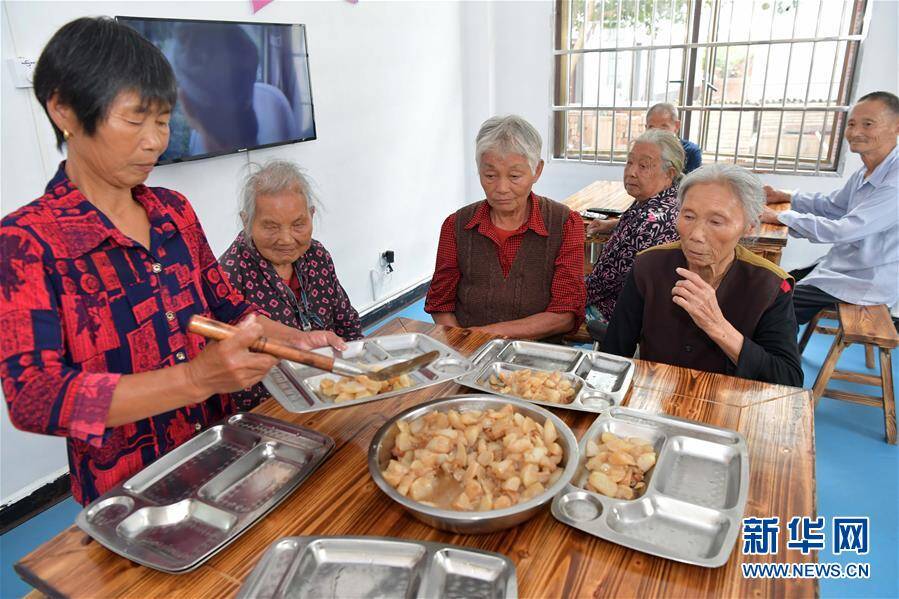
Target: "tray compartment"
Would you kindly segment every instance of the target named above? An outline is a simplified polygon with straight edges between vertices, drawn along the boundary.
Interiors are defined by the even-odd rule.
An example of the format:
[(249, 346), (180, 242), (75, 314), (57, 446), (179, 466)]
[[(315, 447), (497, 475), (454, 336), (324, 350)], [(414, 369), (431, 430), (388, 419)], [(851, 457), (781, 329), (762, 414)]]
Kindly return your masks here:
[(290, 597), (336, 598), (379, 597), (396, 597), (422, 599), (449, 597), (514, 599), (518, 597), (515, 566), (508, 558), (500, 554), (438, 543), (383, 537), (315, 537), (286, 537), (272, 543), (243, 583), (237, 595), (238, 599), (278, 599)]
[(457, 550), (453, 548), (438, 550), (434, 556), (430, 573), (433, 581), (433, 588), (438, 589), (434, 596), (450, 599), (467, 599), (471, 598), (500, 599), (506, 596), (506, 587), (508, 580), (508, 566), (503, 559), (489, 555)]
[(732, 445), (724, 445), (686, 436), (676, 436), (670, 438), (664, 455), (658, 462), (656, 470), (660, 473), (655, 477), (655, 487), (661, 493), (688, 502), (715, 509), (731, 509), (736, 506), (739, 498), (741, 470), (741, 457), (736, 447)]
[(228, 467), (200, 489), (199, 494), (200, 498), (234, 512), (242, 513), (256, 510), (280, 492), (302, 469), (308, 457), (299, 449), (273, 442), (259, 445)]
[[(470, 373), (475, 368), (471, 360), (444, 344), (426, 335), (418, 333), (407, 333), (373, 338), (349, 343), (349, 349), (341, 355), (327, 349), (319, 349), (314, 352), (326, 355), (336, 355), (351, 362), (355, 361), (370, 366), (388, 366), (435, 350), (440, 354), (432, 363), (410, 374), (414, 384), (407, 388), (343, 402), (336, 402), (319, 394), (320, 382), (326, 378), (338, 380), (338, 376), (310, 367), (283, 361), (270, 371), (263, 380), (265, 387), (284, 408), (293, 413), (303, 413), (338, 408), (386, 399), (409, 393), (434, 384), (451, 380)], [(360, 362), (351, 357), (359, 355), (363, 345), (366, 358)]]
[(473, 360), (475, 368), (457, 379), (459, 383), (474, 389), (503, 397), (515, 397), (494, 390), (484, 378), (495, 364), (504, 364), (508, 368), (526, 368), (546, 372), (558, 371), (577, 384), (578, 392), (571, 402), (559, 404), (534, 400), (526, 400), (543, 405), (596, 413), (603, 413), (622, 402), (630, 388), (635, 366), (632, 360), (590, 351), (538, 342), (495, 340), (485, 343), (477, 349)]
[(627, 538), (635, 539), (676, 556), (680, 559), (707, 560), (720, 554), (729, 532), (730, 520), (719, 512), (657, 495), (630, 502), (621, 502), (610, 509), (607, 519), (608, 526), (614, 531)]
[[(508, 375), (515, 371), (528, 370), (544, 370), (524, 365), (518, 364), (499, 362), (494, 362), (482, 370), (477, 379), (477, 384), (487, 389), (493, 389), (489, 382), (492, 375), (499, 378), (501, 374)], [(581, 391), (584, 384), (582, 380), (575, 376), (569, 373), (561, 372), (562, 378), (570, 382), (575, 392), (569, 401), (556, 404), (542, 400), (529, 399), (508, 393), (503, 395), (508, 395), (529, 401), (537, 401), (549, 405), (565, 405), (571, 403), (574, 399)], [(497, 390), (492, 392), (499, 393)]]
[(645, 474), (644, 481), (648, 489), (651, 484), (664, 448), (666, 440), (666, 435), (661, 428), (649, 422), (636, 422), (620, 419), (605, 419), (601, 418), (589, 428), (585, 435), (581, 453), (581, 463), (576, 474), (571, 483), (585, 489), (589, 473), (585, 465), (588, 458), (586, 454), (586, 442), (590, 440), (600, 443), (602, 433), (609, 432), (623, 438), (638, 437), (651, 442), (656, 454), (656, 465)]
[(558, 507), (561, 514), (568, 522), (573, 523), (589, 522), (597, 520), (602, 514), (604, 509), (602, 502), (597, 494), (584, 491), (575, 491), (564, 494), (558, 501)]
[(325, 435), (275, 419), (246, 413), (233, 416), (193, 438), (92, 502), (77, 515), (76, 525), (107, 548), (132, 561), (164, 572), (181, 573), (194, 569), (249, 528), (282, 500), (319, 466), (333, 448), (334, 442)]
[(96, 526), (100, 527), (113, 525), (121, 520), (134, 509), (134, 500), (130, 496), (122, 495), (108, 498), (91, 507), (87, 512), (86, 516), (89, 522)]
[[(326, 396), (320, 393), (321, 382), (327, 378), (336, 382), (346, 377), (329, 373), (324, 373), (307, 378), (303, 381), (303, 385), (312, 393), (316, 395), (316, 400), (324, 404), (337, 406), (345, 404), (349, 405), (362, 401), (380, 397), (382, 395), (388, 395), (388, 393), (384, 393), (364, 398), (360, 400), (349, 400), (341, 402), (335, 402), (334, 398)], [(426, 385), (431, 382), (430, 378), (426, 376), (422, 370), (408, 373), (413, 382), (412, 386), (395, 392), (388, 392), (392, 395), (414, 390), (422, 385)]]
[(364, 598), (386, 597), (408, 599), (415, 597), (422, 582), (422, 575), (427, 563), (427, 551), (425, 547), (412, 543), (395, 542), (387, 544), (365, 539), (318, 539), (307, 545), (298, 558), (296, 567), (284, 586), (280, 595), (290, 597), (355, 597)]
[(631, 366), (630, 362), (613, 358), (601, 353), (587, 353), (574, 371), (576, 375), (584, 379), (588, 386), (605, 393), (616, 393), (620, 391), (626, 379)]
[(351, 342), (347, 344), (347, 349), (342, 352), (337, 352), (325, 349), (325, 353), (348, 361), (369, 364), (377, 364), (389, 359), (391, 357), (387, 352), (372, 341), (361, 341)]
[(171, 505), (143, 507), (123, 520), (116, 528), (119, 536), (135, 543), (149, 546), (154, 550), (164, 553), (178, 560), (189, 560), (199, 558), (224, 541), (237, 521), (236, 516), (194, 499), (188, 499)]
[(503, 362), (541, 370), (551, 371), (556, 370), (567, 372), (572, 371), (583, 353), (576, 349), (539, 343), (520, 341), (509, 342), (496, 358), (497, 362)]
[(380, 338), (376, 337), (366, 343), (374, 344), (382, 350), (387, 352), (392, 358), (403, 360), (414, 358), (430, 351), (439, 351), (442, 346), (426, 335), (415, 333), (408, 334), (393, 335)]
[(252, 432), (219, 425), (207, 430), (190, 442), (179, 447), (164, 456), (131, 478), (123, 485), (124, 489), (134, 494), (138, 494), (155, 503), (162, 504), (174, 503), (191, 496), (194, 490), (213, 478), (259, 442), (260, 437)]
[(282, 421), (253, 414), (252, 416), (246, 413), (239, 413), (227, 419), (228, 425), (237, 426), (268, 438), (275, 439), (291, 445), (301, 447), (306, 450), (314, 452), (321, 452), (330, 442), (329, 438), (315, 431), (304, 429), (299, 429)]

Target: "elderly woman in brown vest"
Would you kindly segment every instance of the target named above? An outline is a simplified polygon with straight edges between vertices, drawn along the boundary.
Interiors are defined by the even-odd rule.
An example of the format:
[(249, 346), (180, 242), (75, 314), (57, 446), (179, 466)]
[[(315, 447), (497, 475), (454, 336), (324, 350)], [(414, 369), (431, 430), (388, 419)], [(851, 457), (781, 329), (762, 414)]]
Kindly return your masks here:
[(715, 164), (699, 167), (682, 181), (677, 195), (681, 206), (677, 224), (680, 241), (652, 248), (639, 254), (617, 302), (603, 346), (605, 352), (632, 357), (638, 344), (643, 359), (779, 384), (802, 386), (803, 377), (796, 337), (797, 327), (792, 304), (793, 280), (784, 270), (738, 245), (739, 239), (757, 229), (766, 199), (757, 176), (735, 165)]
[(482, 126), (476, 139), (476, 159), (481, 183), (487, 199), (467, 205), (446, 219), (441, 230), (435, 269), (425, 307), (436, 323), (450, 326), (475, 327), (494, 334), (517, 338), (544, 338), (566, 333), (580, 326), (584, 318), (586, 294), (582, 271), (584, 229), (579, 216), (560, 203), (533, 194), (532, 188), (542, 174), (543, 162), (540, 158), (542, 141), (538, 132), (522, 118), (515, 115), (488, 119)]

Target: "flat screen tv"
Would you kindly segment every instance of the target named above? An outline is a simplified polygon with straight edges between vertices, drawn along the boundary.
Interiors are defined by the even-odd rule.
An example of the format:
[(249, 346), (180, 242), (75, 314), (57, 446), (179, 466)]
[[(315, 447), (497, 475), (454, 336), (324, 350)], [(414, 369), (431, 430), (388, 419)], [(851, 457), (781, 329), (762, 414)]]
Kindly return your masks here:
[(178, 100), (170, 122), (170, 139), (168, 147), (160, 157), (160, 165), (316, 139), (316, 132), (304, 25), (168, 19), (118, 16), (117, 20), (133, 28), (161, 50), (172, 64), (178, 84)]

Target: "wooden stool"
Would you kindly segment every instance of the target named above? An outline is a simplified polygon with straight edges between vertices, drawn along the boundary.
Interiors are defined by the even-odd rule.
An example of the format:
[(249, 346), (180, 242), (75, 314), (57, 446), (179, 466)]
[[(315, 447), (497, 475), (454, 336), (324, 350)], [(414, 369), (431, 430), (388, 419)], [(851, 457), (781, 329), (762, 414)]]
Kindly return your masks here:
[[(895, 396), (890, 351), (899, 345), (899, 336), (885, 305), (868, 306), (840, 303), (838, 307), (840, 326), (834, 333), (835, 338), (812, 389), (816, 404), (822, 395), (841, 400), (883, 408), (887, 442), (895, 445), (897, 441), (897, 427), (895, 407)], [(881, 376), (834, 369), (844, 348), (856, 343), (866, 344), (866, 364), (869, 363), (867, 349), (871, 348), (870, 367), (873, 367), (873, 346), (879, 348)], [(827, 385), (831, 378), (855, 383), (881, 387), (882, 396), (878, 396), (828, 389)], [(815, 319), (815, 328), (811, 322), (808, 329), (817, 328)]]

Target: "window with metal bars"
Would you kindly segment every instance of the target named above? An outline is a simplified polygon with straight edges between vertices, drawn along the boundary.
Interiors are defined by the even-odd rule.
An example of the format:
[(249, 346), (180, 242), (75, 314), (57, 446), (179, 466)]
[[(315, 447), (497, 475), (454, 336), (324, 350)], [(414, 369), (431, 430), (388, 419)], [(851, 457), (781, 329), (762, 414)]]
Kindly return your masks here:
[(556, 0), (555, 7), (553, 146), (555, 159), (587, 163), (624, 163), (630, 142), (644, 130), (646, 109), (657, 102), (670, 102), (681, 109), (681, 136), (701, 145), (704, 162), (728, 161), (762, 172), (805, 173), (837, 170), (859, 46), (867, 29), (865, 19), (866, 0)]

